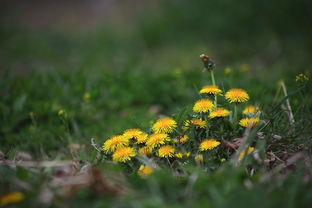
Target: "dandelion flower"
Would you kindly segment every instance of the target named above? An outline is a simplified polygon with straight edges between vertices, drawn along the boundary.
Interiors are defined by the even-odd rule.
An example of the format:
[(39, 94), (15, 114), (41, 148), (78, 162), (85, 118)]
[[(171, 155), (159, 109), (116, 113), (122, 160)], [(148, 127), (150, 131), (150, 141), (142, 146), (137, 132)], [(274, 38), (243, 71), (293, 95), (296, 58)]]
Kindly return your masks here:
[(183, 135), (179, 136), (179, 141), (180, 143), (184, 143), (189, 140), (189, 139), (188, 135)]
[(207, 99), (201, 99), (199, 100), (195, 103), (193, 107), (193, 111), (197, 113), (205, 113), (212, 110), (214, 107), (214, 105), (211, 100)]
[(203, 155), (201, 154), (199, 154), (194, 157), (196, 164), (200, 165), (203, 164), (204, 160)]
[(240, 152), (238, 159), (238, 160), (242, 160), (245, 156), (247, 154), (252, 153), (250, 152), (254, 151), (255, 148), (253, 147), (248, 147), (247, 150)]
[(140, 148), (139, 147), (138, 151), (140, 155), (142, 155), (151, 156), (152, 154), (153, 149), (152, 148), (147, 146), (144, 146)]
[(152, 173), (153, 173), (153, 169), (150, 167), (146, 165), (141, 165), (138, 171), (138, 175), (140, 175), (142, 177), (149, 175)]
[(135, 128), (133, 129), (128, 129), (124, 131), (123, 136), (124, 136), (129, 139), (135, 138), (136, 140), (137, 138), (137, 137), (143, 133), (140, 129)]
[(246, 128), (249, 127), (255, 127), (260, 121), (260, 119), (258, 118), (243, 118), (245, 119), (241, 119), (239, 122), (239, 126), (240, 124), (241, 126)]
[(194, 125), (196, 129), (197, 128), (205, 128), (206, 124), (206, 121), (205, 121), (201, 119), (192, 119), (194, 120), (189, 120), (185, 121), (183, 128), (185, 130), (187, 130), (188, 129), (190, 125)]
[(181, 152), (179, 152), (174, 155), (176, 158), (182, 159), (183, 155), (183, 153)]
[(125, 146), (127, 146), (129, 142), (129, 139), (128, 139), (122, 135), (116, 135), (109, 138), (109, 139), (105, 141), (102, 148), (104, 152), (114, 151), (119, 148)]
[(243, 110), (243, 114), (248, 115), (257, 113), (259, 111), (259, 107), (251, 105), (249, 106), (248, 106)]
[(161, 146), (158, 151), (158, 156), (161, 157), (166, 157), (164, 158), (172, 157), (174, 156), (175, 150), (172, 146), (168, 145), (164, 145), (166, 146)]
[(224, 70), (225, 75), (226, 74), (229, 74), (233, 71), (232, 68), (228, 67), (227, 66)]
[(249, 100), (249, 96), (245, 90), (241, 89), (230, 89), (230, 90), (226, 92), (225, 96), (227, 100), (231, 103), (236, 103), (245, 102)]
[(91, 94), (87, 92), (83, 94), (83, 98), (86, 100), (89, 100), (91, 98)]
[(157, 147), (161, 145), (165, 144), (166, 141), (170, 141), (170, 139), (168, 135), (163, 133), (155, 133), (151, 135), (150, 136), (148, 140), (147, 139), (146, 145), (152, 148)]
[(136, 156), (136, 154), (135, 150), (131, 147), (122, 147), (118, 149), (113, 153), (112, 157), (114, 161), (119, 162), (125, 162), (131, 160), (131, 156), (132, 157)]
[(138, 144), (142, 144), (146, 142), (148, 138), (148, 134), (144, 133), (143, 133), (139, 135), (138, 135), (136, 139), (136, 143)]
[(229, 115), (230, 113), (227, 109), (223, 108), (218, 108), (214, 109), (214, 110), (210, 112), (209, 117), (209, 118), (224, 117)]
[(204, 151), (213, 149), (221, 144), (220, 142), (214, 139), (207, 139), (203, 140), (200, 144), (199, 149), (200, 151)]
[(1, 208), (3, 206), (9, 205), (7, 204), (17, 203), (23, 200), (24, 199), (24, 195), (20, 192), (10, 192), (12, 193), (8, 193), (2, 196), (0, 196), (0, 204)]
[(297, 75), (296, 76), (295, 81), (298, 82), (302, 82), (310, 80), (308, 79), (310, 78), (306, 75), (302, 73), (301, 73)]
[(200, 94), (204, 94), (217, 95), (222, 95), (222, 90), (218, 88), (220, 87), (213, 85), (208, 85), (210, 86), (206, 86), (202, 87), (202, 88), (199, 92)]
[(152, 129), (155, 131), (153, 132), (160, 133), (171, 133), (177, 126), (177, 125), (176, 121), (171, 118), (167, 117), (168, 118), (163, 118), (156, 121), (157, 122), (153, 125)]

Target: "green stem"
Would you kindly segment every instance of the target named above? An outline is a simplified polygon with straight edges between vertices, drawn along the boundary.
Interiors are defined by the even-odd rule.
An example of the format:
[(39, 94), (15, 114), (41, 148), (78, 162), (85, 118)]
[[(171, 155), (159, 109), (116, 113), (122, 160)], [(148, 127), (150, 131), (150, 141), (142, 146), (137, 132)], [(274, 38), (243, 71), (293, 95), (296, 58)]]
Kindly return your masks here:
[[(216, 86), (215, 77), (214, 79), (214, 74), (213, 70), (210, 70), (211, 77), (212, 83), (212, 85)], [(216, 108), (217, 106), (217, 97), (215, 94), (214, 99), (214, 104)]]
[(234, 125), (236, 128), (237, 120), (237, 116), (238, 118), (237, 113), (237, 104), (235, 104), (234, 107), (234, 117), (233, 122), (234, 120)]

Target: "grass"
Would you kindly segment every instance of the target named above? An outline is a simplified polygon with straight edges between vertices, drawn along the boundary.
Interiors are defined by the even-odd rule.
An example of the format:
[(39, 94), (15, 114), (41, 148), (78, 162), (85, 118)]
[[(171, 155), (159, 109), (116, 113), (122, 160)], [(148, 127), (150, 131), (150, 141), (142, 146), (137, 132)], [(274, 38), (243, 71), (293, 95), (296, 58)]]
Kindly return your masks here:
[[(186, 14), (191, 10), (198, 10), (197, 6), (190, 7), (183, 1), (173, 13), (173, 4), (163, 8), (164, 16), (147, 15), (140, 20), (135, 31), (126, 34), (110, 27), (85, 34), (65, 33), (48, 29), (36, 33), (9, 27), (1, 31), (2, 59), (3, 70), (0, 85), (0, 197), (7, 193), (18, 192), (23, 193), (23, 200), (10, 206), (21, 207), (220, 207), (308, 207), (311, 203), (312, 176), (311, 164), (311, 76), (307, 70), (308, 56), (303, 56), (309, 45), (302, 46), (299, 42), (304, 42), (306, 38), (300, 40), (284, 35), (282, 25), (277, 33), (282, 43), (292, 40), (289, 48), (282, 46), (282, 57), (273, 60), (265, 56), (254, 56), (256, 51), (274, 35), (272, 28), (259, 28), (249, 37), (245, 39), (246, 43), (255, 43), (256, 48), (232, 45), (226, 41), (219, 44), (206, 42), (206, 38), (216, 40), (220, 30), (227, 34), (230, 30), (235, 32), (232, 37), (221, 37), (233, 43), (238, 41), (241, 34), (230, 25), (227, 29), (216, 24), (204, 29), (197, 27), (190, 30), (179, 23), (181, 34), (179, 38), (171, 28)], [(216, 66), (214, 75), (217, 85), (225, 92), (231, 88), (244, 88), (252, 99), (247, 103), (260, 106), (262, 124), (248, 131), (238, 125), (233, 127), (231, 121), (215, 123), (205, 130), (189, 129), (192, 143), (185, 147), (192, 152), (190, 159), (160, 159), (154, 155), (153, 160), (157, 165), (153, 173), (145, 177), (140, 177), (137, 172), (141, 164), (151, 162), (145, 158), (137, 157), (126, 164), (113, 162), (108, 154), (104, 154), (100, 148), (105, 140), (130, 128), (139, 128), (150, 133), (152, 124), (161, 117), (169, 116), (177, 120), (180, 132), (185, 120), (193, 118), (192, 108), (195, 101), (202, 97), (198, 92), (203, 85), (211, 84), (209, 73), (203, 72), (198, 54), (207, 51), (213, 55)], [(215, 152), (206, 154), (202, 163), (194, 160), (200, 140), (206, 134), (225, 139)], [(239, 152), (243, 151), (243, 145), (235, 147), (238, 152), (227, 149), (243, 136), (246, 142), (257, 150), (238, 161)], [(214, 12), (205, 14), (206, 19), (224, 22), (226, 18), (217, 15), (226, 3), (222, 1), (216, 5)], [(233, 107), (222, 97), (218, 97), (218, 103), (232, 111)], [(305, 73), (310, 80), (294, 81), (298, 73)], [(199, 25), (204, 24), (201, 15), (192, 15), (193, 20)], [(297, 47), (301, 49), (299, 55), (286, 52)], [(289, 119), (289, 105), (293, 111), (294, 123)], [(246, 104), (238, 105), (239, 117)], [(236, 13), (233, 21), (241, 21)], [(202, 0), (199, 7), (207, 5)]]
[[(107, 181), (120, 188), (117, 195), (121, 195), (121, 200), (116, 200), (114, 192), (98, 190), (91, 184), (84, 188), (64, 194), (63, 188), (50, 186), (50, 182), (62, 171), (68, 174), (64, 168), (33, 168), (1, 166), (1, 181), (2, 193), (19, 190), (26, 196), (21, 205), (30, 206), (34, 205), (71, 206), (82, 207), (87, 206), (167, 207), (186, 206), (228, 207), (234, 203), (239, 207), (250, 206), (274, 207), (272, 206), (306, 207), (311, 201), (308, 194), (311, 188), (310, 170), (303, 160), (290, 161), (300, 152), (300, 158), (309, 157), (311, 144), (309, 125), (311, 121), (310, 110), (309, 84), (297, 86), (293, 78), (287, 87), (296, 122), (291, 127), (285, 108), (285, 95), (279, 95), (273, 103), (273, 99), (277, 89), (276, 84), (268, 85), (264, 88), (257, 86), (267, 82), (258, 77), (254, 78), (247, 72), (236, 70), (230, 74), (226, 74), (222, 71), (217, 71), (216, 76), (222, 87), (242, 86), (256, 99), (251, 99), (263, 109), (263, 118), (270, 122), (262, 131), (265, 138), (256, 142), (261, 161), (250, 158), (238, 167), (230, 162), (218, 165), (214, 169), (206, 170), (187, 163), (180, 167), (181, 175), (170, 169), (164, 167), (145, 179), (140, 178), (133, 169), (123, 168), (106, 160), (99, 159), (95, 150), (90, 144), (90, 139), (95, 138), (97, 143), (101, 143), (109, 136), (120, 133), (125, 129), (134, 127), (148, 129), (151, 122), (157, 120), (157, 114), (179, 116), (173, 112), (179, 112), (196, 100), (196, 90), (203, 84), (207, 84), (207, 74), (195, 69), (188, 71), (181, 69), (178, 71), (157, 73), (135, 70), (127, 70), (119, 72), (101, 72), (99, 76), (85, 71), (63, 72), (54, 72), (42, 74), (32, 73), (28, 75), (10, 77), (2, 82), (3, 96), (1, 96), (1, 150), (4, 158), (14, 161), (23, 161), (30, 155), (33, 160), (79, 160), (81, 167), (90, 166), (101, 171)], [(40, 195), (47, 190), (53, 194), (53, 201), (49, 201)], [(151, 106), (160, 108), (160, 112), (153, 112)], [(63, 200), (66, 195), (72, 196), (67, 200)], [(256, 132), (251, 137), (254, 141)], [(23, 156), (22, 152), (26, 152), (26, 158)], [(120, 178), (116, 178), (116, 173)]]

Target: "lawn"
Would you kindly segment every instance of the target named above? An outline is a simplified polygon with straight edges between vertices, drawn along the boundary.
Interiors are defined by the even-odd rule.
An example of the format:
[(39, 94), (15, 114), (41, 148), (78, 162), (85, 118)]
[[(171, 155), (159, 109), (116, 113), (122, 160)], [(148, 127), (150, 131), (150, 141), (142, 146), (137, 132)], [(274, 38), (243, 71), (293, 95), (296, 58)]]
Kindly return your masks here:
[[(78, 30), (50, 27), (31, 29), (17, 25), (1, 23), (0, 40), (0, 64), (1, 68), (0, 97), (0, 206), (17, 207), (231, 207), (309, 207), (312, 202), (312, 173), (311, 139), (312, 109), (310, 62), (311, 29), (305, 27), (306, 1), (299, 1), (294, 9), (290, 0), (282, 6), (274, 2), (271, 9), (267, 9), (262, 1), (251, 3), (243, 0), (243, 6), (225, 1), (211, 1), (212, 6), (204, 1), (189, 3), (185, 1), (159, 2), (159, 7), (143, 10), (135, 16), (135, 23), (126, 22), (117, 24), (113, 21), (92, 29)], [(276, 12), (278, 8), (285, 13), (295, 10), (292, 18)], [(258, 14), (255, 7), (262, 8), (262, 18)], [(216, 84), (217, 89), (202, 88)], [(212, 12), (198, 12), (207, 7)], [(293, 32), (284, 32), (293, 25)], [(210, 57), (199, 57), (203, 52)], [(242, 89), (236, 93), (230, 89)], [(252, 17), (254, 22), (245, 20)], [(288, 24), (282, 21), (285, 16)], [(242, 30), (237, 28), (239, 22)]]

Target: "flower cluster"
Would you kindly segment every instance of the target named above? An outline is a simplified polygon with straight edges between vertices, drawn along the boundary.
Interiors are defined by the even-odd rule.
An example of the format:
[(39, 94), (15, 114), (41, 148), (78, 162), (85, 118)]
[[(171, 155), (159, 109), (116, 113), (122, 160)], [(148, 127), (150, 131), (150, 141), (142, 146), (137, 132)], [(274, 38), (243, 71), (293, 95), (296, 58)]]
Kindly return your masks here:
[[(167, 164), (172, 168), (172, 164), (183, 164), (189, 162), (199, 165), (209, 164), (216, 161), (220, 163), (225, 162), (230, 155), (224, 151), (223, 144), (223, 140), (232, 140), (226, 135), (234, 135), (231, 133), (226, 133), (226, 131), (242, 132), (246, 128), (255, 128), (260, 122), (260, 107), (251, 105), (244, 108), (241, 114), (241, 121), (237, 117), (237, 108), (250, 99), (249, 95), (245, 90), (237, 88), (230, 89), (224, 93), (215, 83), (212, 69), (209, 70), (213, 78), (212, 85), (205, 85), (199, 91), (200, 98), (193, 104), (192, 111), (184, 117), (179, 118), (163, 117), (154, 122), (149, 130), (146, 131), (136, 128), (126, 130), (121, 134), (112, 136), (105, 141), (102, 147), (103, 153), (109, 157), (114, 161), (123, 164), (131, 163), (130, 167), (136, 167), (139, 175), (144, 177), (152, 173), (154, 168)], [(239, 160), (254, 150), (254, 147), (250, 147), (245, 151), (240, 153)], [(218, 97), (223, 98), (222, 106), (218, 101)], [(147, 163), (142, 164), (142, 161), (150, 161)], [(155, 165), (150, 166), (149, 162)], [(225, 127), (230, 125), (231, 123), (232, 127)], [(234, 153), (235, 151), (229, 152)]]

